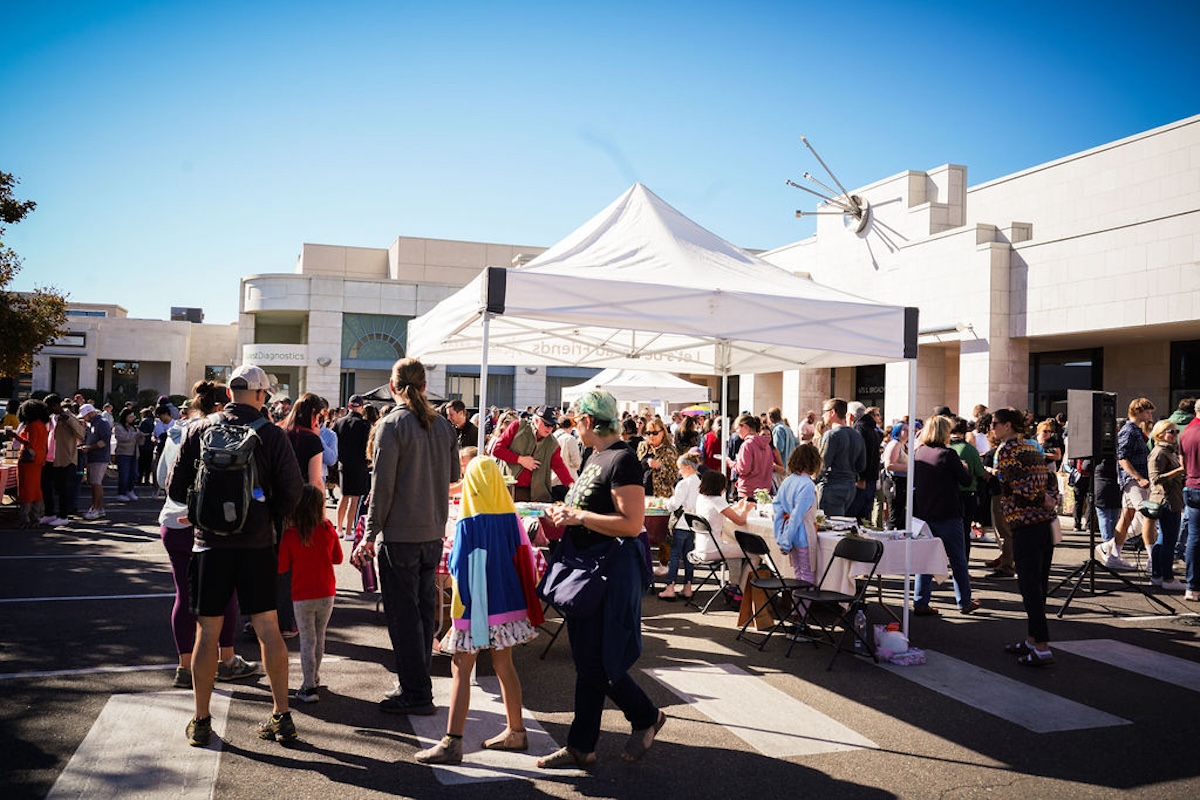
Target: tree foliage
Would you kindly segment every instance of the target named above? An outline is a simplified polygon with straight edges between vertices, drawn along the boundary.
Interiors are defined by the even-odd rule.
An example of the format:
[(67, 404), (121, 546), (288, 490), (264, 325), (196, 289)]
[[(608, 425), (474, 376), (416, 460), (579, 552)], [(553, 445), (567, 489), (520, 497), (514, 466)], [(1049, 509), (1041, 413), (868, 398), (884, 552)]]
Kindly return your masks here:
[(21, 201), (14, 198), (13, 189), (19, 181), (12, 175), (0, 171), (0, 333), (0, 375), (13, 376), (33, 370), (35, 353), (65, 332), (67, 299), (52, 287), (36, 287), (32, 292), (22, 293), (9, 292), (6, 288), (21, 269), (22, 261), (18, 254), (4, 244), (3, 238), (7, 225), (18, 223), (36, 208), (35, 201)]

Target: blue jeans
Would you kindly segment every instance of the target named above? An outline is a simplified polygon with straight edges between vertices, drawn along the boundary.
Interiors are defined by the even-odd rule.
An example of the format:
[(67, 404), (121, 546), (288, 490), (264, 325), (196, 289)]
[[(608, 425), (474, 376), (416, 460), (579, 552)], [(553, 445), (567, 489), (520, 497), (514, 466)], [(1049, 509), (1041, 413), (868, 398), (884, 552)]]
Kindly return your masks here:
[(1185, 551), (1186, 577), (1187, 589), (1194, 591), (1200, 591), (1200, 570), (1197, 566), (1197, 558), (1200, 558), (1200, 490), (1185, 487), (1184, 492), (1185, 505), (1189, 508), (1187, 538), (1187, 543)]
[(856, 487), (853, 482), (841, 483), (834, 483), (826, 482), (821, 488), (819, 508), (827, 516), (847, 516), (847, 512), (856, 494)]
[(432, 642), (437, 632), (436, 620), (437, 600), (435, 581), (436, 569), (441, 559), (442, 543), (441, 539), (419, 543), (384, 542), (379, 549), (379, 576), (386, 620), (396, 662), (396, 671), (401, 690), (400, 703), (412, 705), (428, 704), (433, 701), (432, 684), (430, 675)]
[[(933, 535), (942, 540), (950, 564), (956, 605), (961, 609), (967, 607), (972, 599), (971, 587), (965, 548), (964, 530), (961, 518), (937, 520), (926, 520)], [(930, 604), (932, 589), (932, 575), (922, 574), (917, 576), (915, 584), (914, 605), (924, 607)]]
[(678, 576), (678, 568), (682, 559), (684, 569), (684, 582), (688, 583), (692, 582), (694, 566), (685, 556), (693, 550), (694, 532), (690, 530), (678, 529), (673, 530), (673, 539), (667, 574), (668, 583), (675, 583)]
[(1106, 542), (1112, 540), (1115, 535), (1116, 526), (1121, 512), (1121, 508), (1107, 508), (1096, 506), (1095, 509), (1099, 525), (1099, 531), (1102, 541)]
[(1175, 546), (1179, 535), (1181, 516), (1179, 512), (1165, 511), (1158, 520), (1158, 537), (1151, 549), (1150, 555), (1151, 577), (1169, 581), (1174, 579), (1173, 565)]
[(137, 476), (137, 454), (131, 455), (116, 455), (116, 462), (118, 469), (117, 494), (127, 494), (133, 492), (136, 484)]

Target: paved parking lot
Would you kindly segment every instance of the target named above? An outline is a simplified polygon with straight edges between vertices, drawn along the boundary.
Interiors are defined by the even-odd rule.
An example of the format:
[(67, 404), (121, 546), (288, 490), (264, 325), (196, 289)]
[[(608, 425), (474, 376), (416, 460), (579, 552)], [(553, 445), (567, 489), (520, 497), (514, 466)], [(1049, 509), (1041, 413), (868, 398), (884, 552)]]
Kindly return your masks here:
[[(1167, 598), (1181, 614), (1171, 616), (1104, 576), (1072, 603), (1063, 621), (1051, 620), (1058, 664), (1041, 670), (1019, 667), (1001, 646), (1022, 637), (1025, 627), (1014, 580), (974, 580), (984, 609), (969, 618), (955, 614), (948, 584), (934, 591), (942, 617), (913, 619), (911, 639), (930, 656), (925, 667), (892, 667), (844, 656), (827, 672), (829, 650), (798, 645), (788, 659), (785, 640), (773, 639), (762, 652), (735, 640), (735, 611), (723, 608), (707, 614), (648, 596), (644, 611), (645, 653), (638, 678), (671, 718), (645, 762), (629, 767), (617, 759), (628, 726), (613, 708), (606, 713), (598, 767), (593, 773), (547, 774), (533, 768), (533, 757), (562, 743), (570, 717), (572, 673), (566, 639), (554, 643), (543, 661), (544, 637), (517, 652), (533, 744), (529, 754), (481, 753), (478, 743), (504, 725), (487, 657), (481, 658), (463, 767), (433, 769), (411, 759), (443, 730), (449, 660), (434, 659), (441, 716), (410, 720), (381, 714), (375, 705), (392, 683), (387, 637), (373, 597), (361, 594), (356, 570), (343, 565), (322, 678), (329, 685), (320, 703), (293, 708), (303, 742), (291, 749), (257, 739), (253, 729), (270, 709), (265, 678), (221, 685), (213, 726), (218, 738), (208, 750), (187, 747), (182, 729), (190, 716), (190, 692), (169, 688), (175, 660), (168, 621), (173, 595), (168, 563), (155, 526), (157, 502), (111, 503), (108, 518), (44, 532), (0, 528), (0, 778), (4, 797), (496, 797), (724, 797), (766, 792), (790, 796), (883, 797), (1184, 797), (1200, 791), (1194, 743), (1200, 732), (1200, 666), (1194, 605)], [(1060, 576), (1085, 558), (1085, 535), (1071, 533), (1057, 555)], [(973, 575), (982, 576), (995, 548), (980, 544), (972, 549)], [(899, 604), (899, 581), (884, 581), (888, 603)], [(258, 661), (255, 642), (242, 638), (237, 651)], [(293, 679), (299, 676), (297, 645), (292, 640)]]

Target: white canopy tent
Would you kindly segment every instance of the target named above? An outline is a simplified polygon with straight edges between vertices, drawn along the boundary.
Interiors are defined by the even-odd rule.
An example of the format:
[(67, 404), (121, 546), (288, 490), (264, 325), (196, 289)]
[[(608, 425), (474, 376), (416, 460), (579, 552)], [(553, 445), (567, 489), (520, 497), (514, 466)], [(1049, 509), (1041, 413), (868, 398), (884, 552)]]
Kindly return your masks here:
[(481, 386), (486, 392), (488, 364), (518, 365), (533, 364), (689, 372), (722, 376), (722, 408), (728, 408), (727, 380), (730, 374), (909, 361), (909, 411), (915, 418), (917, 309), (884, 305), (815, 283), (747, 253), (693, 222), (640, 184), (635, 184), (613, 203), (530, 263), (517, 268), (489, 267), (459, 291), (409, 323), (407, 354), (431, 363), (481, 363)]
[(623, 402), (650, 402), (660, 405), (668, 403), (700, 403), (709, 401), (709, 387), (692, 383), (670, 373), (639, 370), (627, 370), (611, 368), (603, 371), (582, 383), (562, 388), (562, 402), (573, 401), (592, 389), (604, 389)]

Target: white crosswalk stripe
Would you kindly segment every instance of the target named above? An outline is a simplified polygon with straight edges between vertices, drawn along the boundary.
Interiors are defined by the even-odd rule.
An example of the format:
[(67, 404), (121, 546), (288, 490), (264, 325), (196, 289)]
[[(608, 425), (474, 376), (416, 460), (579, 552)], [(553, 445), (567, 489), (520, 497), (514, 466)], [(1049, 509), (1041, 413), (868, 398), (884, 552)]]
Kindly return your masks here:
[(861, 749), (874, 749), (878, 745), (844, 725), (768, 684), (760, 678), (730, 664), (717, 664), (644, 669), (646, 673), (670, 689), (700, 712), (722, 726), (764, 755), (779, 758)]
[[(532, 716), (526, 712), (524, 722), (528, 733), (529, 749), (525, 752), (508, 752), (482, 749), (482, 741), (501, 732), (505, 728), (506, 720), (497, 677), (479, 677), (479, 684), (471, 687), (470, 710), (464, 732), (464, 762), (458, 765), (437, 765), (432, 767), (439, 782), (448, 785), (504, 780), (546, 778), (549, 773), (536, 767), (536, 757), (554, 752), (559, 746)], [(437, 714), (430, 716), (413, 716), (407, 718), (420, 742), (421, 749), (431, 746), (442, 738), (446, 731), (451, 680), (447, 678), (433, 678)], [(583, 770), (553, 770), (553, 775), (587, 775)]]
[(975, 665), (932, 651), (926, 651), (927, 664), (918, 666), (898, 666), (881, 663), (881, 667), (898, 676), (968, 705), (972, 708), (1006, 720), (1036, 733), (1047, 733), (1131, 724), (1130, 721), (1064, 698), (1031, 685), (1017, 681)]
[(184, 727), (193, 714), (193, 698), (191, 692), (181, 691), (112, 695), (47, 796), (51, 800), (86, 797), (90, 800), (153, 798), (167, 797), (200, 800), (212, 797), (230, 696), (227, 691), (216, 690), (210, 704), (214, 733), (213, 743), (207, 748), (186, 746)]
[(1097, 639), (1059, 642), (1054, 643), (1055, 648), (1129, 671), (1144, 677), (1161, 681), (1193, 691), (1200, 692), (1200, 663), (1110, 639)]

